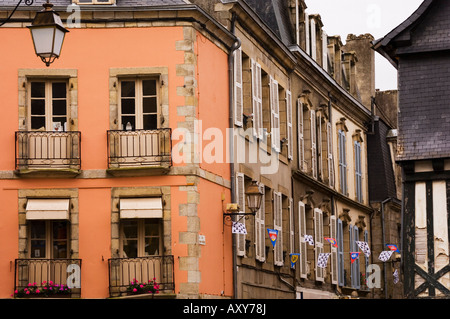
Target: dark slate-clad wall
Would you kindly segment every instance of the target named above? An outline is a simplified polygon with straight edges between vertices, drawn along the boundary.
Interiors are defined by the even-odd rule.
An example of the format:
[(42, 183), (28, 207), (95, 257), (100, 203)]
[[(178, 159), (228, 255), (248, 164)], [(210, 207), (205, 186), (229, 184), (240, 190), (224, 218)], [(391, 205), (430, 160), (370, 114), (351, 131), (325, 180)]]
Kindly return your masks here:
[(398, 69), (399, 75), (399, 100), (400, 112), (398, 121), (399, 129), (399, 147), (398, 160), (413, 160), (450, 157), (450, 52), (446, 52), (401, 56)]

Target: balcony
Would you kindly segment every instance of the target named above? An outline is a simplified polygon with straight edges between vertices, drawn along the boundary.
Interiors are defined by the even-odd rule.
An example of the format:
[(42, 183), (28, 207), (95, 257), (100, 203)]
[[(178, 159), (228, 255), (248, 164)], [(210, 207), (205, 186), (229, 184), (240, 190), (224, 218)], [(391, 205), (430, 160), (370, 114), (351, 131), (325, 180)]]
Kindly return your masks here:
[(172, 165), (171, 146), (171, 128), (163, 128), (154, 130), (136, 130), (132, 131), (110, 130), (107, 132), (108, 140), (108, 172), (113, 175), (126, 176), (137, 172), (149, 175), (155, 175), (167, 173)]
[(79, 298), (81, 295), (80, 281), (81, 277), (81, 259), (15, 259), (15, 272), (14, 289), (16, 297), (35, 298)]
[(43, 131), (19, 131), (15, 133), (15, 154), (16, 158), (15, 162), (16, 172), (21, 175), (44, 176), (50, 175), (75, 176), (80, 173), (81, 165), (81, 133), (77, 131), (69, 132)]
[(146, 283), (155, 279), (155, 281), (159, 286), (160, 293), (166, 294), (174, 292), (174, 259), (172, 255), (167, 256), (155, 256), (131, 258), (113, 258), (108, 260), (109, 274), (109, 280), (110, 284), (109, 289), (111, 297), (118, 297), (130, 295), (130, 293), (127, 289), (131, 282), (136, 280), (140, 283)]

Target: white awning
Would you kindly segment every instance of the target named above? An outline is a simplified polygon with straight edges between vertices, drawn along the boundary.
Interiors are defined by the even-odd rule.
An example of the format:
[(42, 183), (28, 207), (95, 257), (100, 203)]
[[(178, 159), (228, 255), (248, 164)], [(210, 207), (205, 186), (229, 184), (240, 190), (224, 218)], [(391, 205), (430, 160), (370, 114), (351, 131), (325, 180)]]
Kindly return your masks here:
[(162, 202), (162, 198), (131, 198), (129, 199), (120, 199), (120, 218), (163, 218)]
[(26, 220), (69, 220), (69, 199), (28, 199), (26, 209)]

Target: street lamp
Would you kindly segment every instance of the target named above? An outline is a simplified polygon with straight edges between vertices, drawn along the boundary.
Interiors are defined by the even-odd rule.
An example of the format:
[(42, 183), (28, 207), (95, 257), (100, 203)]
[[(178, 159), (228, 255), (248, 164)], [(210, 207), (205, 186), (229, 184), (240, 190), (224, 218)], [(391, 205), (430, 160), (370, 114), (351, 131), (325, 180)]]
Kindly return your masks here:
[(36, 55), (45, 63), (47, 67), (57, 58), (59, 58), (61, 51), (65, 35), (69, 31), (64, 28), (59, 14), (52, 9), (53, 5), (48, 1), (43, 5), (44, 9), (41, 11), (37, 12), (31, 26), (28, 26), (31, 32)]
[(252, 212), (254, 215), (260, 209), (262, 200), (262, 194), (256, 181), (252, 181), (252, 184), (248, 187), (246, 191), (248, 207)]

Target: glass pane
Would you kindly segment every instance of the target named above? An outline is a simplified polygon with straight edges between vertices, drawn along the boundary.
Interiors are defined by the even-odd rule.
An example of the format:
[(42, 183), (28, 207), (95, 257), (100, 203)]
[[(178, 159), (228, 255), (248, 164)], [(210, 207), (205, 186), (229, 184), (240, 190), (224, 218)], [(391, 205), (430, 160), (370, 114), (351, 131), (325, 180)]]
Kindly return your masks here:
[(153, 237), (149, 238), (146, 238), (145, 241), (145, 256), (154, 255), (159, 255), (159, 238), (157, 237)]
[(156, 80), (144, 80), (143, 83), (143, 95), (145, 96), (152, 95), (156, 95)]
[(64, 82), (55, 82), (57, 83), (52, 83), (52, 97), (55, 98), (66, 98), (66, 83)]
[(39, 221), (32, 221), (30, 224), (31, 235), (31, 239), (44, 239), (45, 237), (45, 221), (41, 220), (37, 220)]
[(159, 220), (155, 219), (149, 219), (145, 221), (145, 236), (159, 236)]
[(66, 117), (53, 117), (52, 120), (52, 130), (55, 131), (66, 131)]
[(136, 239), (137, 237), (137, 221), (133, 220), (129, 221), (123, 221), (122, 224), (122, 228), (123, 232), (122, 234), (124, 239)]
[(122, 99), (121, 102), (121, 113), (124, 114), (135, 114), (135, 100), (133, 99)]
[(53, 222), (53, 240), (65, 240), (68, 238), (67, 233), (68, 228), (67, 226), (67, 222), (65, 221), (57, 221)]
[(121, 84), (121, 96), (124, 97), (135, 97), (135, 82), (133, 81), (122, 81)]
[(54, 241), (53, 244), (53, 254), (52, 258), (68, 258), (67, 251), (67, 241), (65, 240), (63, 241)]
[(30, 252), (31, 258), (45, 258), (45, 240), (31, 240), (31, 250)]
[(45, 115), (45, 100), (39, 99), (35, 99), (37, 100), (31, 100), (31, 115)]
[(133, 116), (122, 116), (122, 129), (124, 130), (128, 130), (127, 128), (128, 122), (131, 126), (131, 130), (135, 130), (136, 128), (135, 121), (135, 117)]
[(157, 115), (156, 114), (153, 114), (149, 115), (144, 115), (143, 118), (144, 125), (143, 129), (148, 130), (158, 129), (157, 117)]
[(32, 98), (37, 97), (45, 97), (45, 83), (43, 82), (31, 82), (31, 96)]
[(31, 120), (31, 129), (34, 130), (45, 130), (45, 117), (32, 117)]
[(157, 101), (156, 97), (145, 97), (147, 98), (143, 98), (143, 113), (157, 113)]
[(53, 100), (53, 115), (66, 115), (66, 100)]
[(124, 240), (123, 243), (123, 258), (133, 258), (138, 257), (137, 254), (137, 240)]

